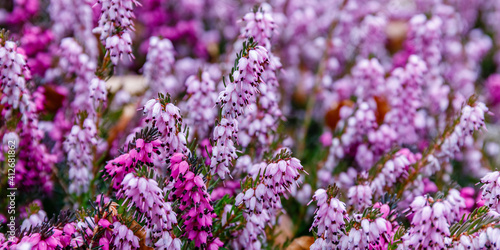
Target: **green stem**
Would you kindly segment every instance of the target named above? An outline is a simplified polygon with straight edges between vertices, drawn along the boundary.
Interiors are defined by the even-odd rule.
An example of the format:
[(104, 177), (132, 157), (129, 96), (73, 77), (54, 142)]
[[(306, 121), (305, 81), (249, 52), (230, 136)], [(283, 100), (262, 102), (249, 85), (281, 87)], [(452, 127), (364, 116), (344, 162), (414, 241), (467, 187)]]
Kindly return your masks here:
[[(334, 19), (329, 28), (327, 37), (326, 42), (326, 46), (319, 64), (317, 73), (314, 85), (312, 91), (311, 95), (308, 99), (306, 106), (306, 111), (304, 121), (304, 126), (302, 130), (299, 135), (299, 143), (298, 150), (303, 157), (304, 151), (306, 143), (307, 134), (312, 121), (313, 110), (316, 103), (316, 98), (317, 94), (320, 90), (321, 82), (324, 76), (329, 56), (328, 56), (331, 49), (332, 45), (331, 41), (333, 36), (333, 32), (338, 23), (338, 19)], [(344, 0), (342, 4), (339, 9), (342, 10), (346, 4), (348, 0)]]

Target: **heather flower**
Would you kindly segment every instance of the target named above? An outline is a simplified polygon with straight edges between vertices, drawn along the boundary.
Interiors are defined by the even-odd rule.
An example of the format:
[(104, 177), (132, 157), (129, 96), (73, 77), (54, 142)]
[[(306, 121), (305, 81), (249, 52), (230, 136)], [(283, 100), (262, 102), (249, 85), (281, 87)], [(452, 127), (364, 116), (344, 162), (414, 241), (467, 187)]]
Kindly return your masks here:
[(29, 123), (27, 127), (22, 131), (20, 135), (22, 139), (19, 145), (20, 150), (18, 158), (19, 160), (16, 166), (16, 183), (22, 183), (24, 188), (28, 188), (41, 187), (44, 192), (50, 193), (53, 188), (53, 183), (51, 179), (51, 175), (52, 171), (51, 167), (56, 161), (55, 155), (50, 154), (46, 146), (40, 142), (41, 138), (41, 131), (36, 128), (36, 124), (37, 120), (32, 119), (33, 123)]
[(244, 228), (240, 231), (238, 236), (232, 245), (234, 249), (248, 249), (257, 250), (262, 248), (261, 239), (265, 237), (265, 225), (270, 222), (270, 217), (266, 210), (264, 210), (259, 214), (244, 214), (245, 219), (247, 222)]
[(298, 159), (293, 157), (288, 159), (282, 159), (276, 162), (271, 163), (266, 167), (266, 171), (264, 175), (265, 180), (264, 181), (268, 189), (272, 190), (275, 196), (283, 195), (286, 191), (290, 189), (291, 185), (295, 182), (296, 183), (300, 176), (300, 172), (305, 172), (303, 167)]
[(440, 52), (441, 47), (441, 30), (442, 20), (436, 16), (428, 20), (426, 16), (422, 14), (413, 16), (409, 22), (409, 26), (407, 42), (407, 46), (409, 50), (413, 53), (419, 53), (417, 55), (425, 60), (427, 64), (427, 66), (431, 69), (439, 64), (442, 56)]
[(372, 205), (372, 191), (369, 185), (358, 185), (350, 188), (349, 187), (348, 193), (349, 203), (353, 205), (358, 211), (362, 211), (366, 208)]
[(33, 228), (41, 224), (46, 219), (47, 215), (45, 211), (41, 210), (40, 210), (36, 213), (32, 214), (22, 222), (21, 226), (21, 230), (25, 229), (29, 229), (30, 227), (34, 227)]
[[(477, 102), (474, 106), (466, 105), (462, 108), (458, 123), (452, 129), (451, 134), (446, 137), (442, 143), (441, 147), (436, 156), (449, 159), (454, 157), (456, 153), (460, 151), (460, 148), (464, 147), (467, 139), (471, 137), (474, 131), (479, 130), (485, 127), (484, 118), (485, 120), (485, 114), (489, 112), (487, 107), (482, 102)], [(428, 161), (432, 163), (432, 159)], [(431, 163), (428, 167), (432, 167)], [(431, 171), (426, 174), (432, 173)], [(432, 155), (428, 157), (432, 157)]]
[(333, 248), (338, 245), (343, 234), (343, 230), (345, 227), (345, 218), (347, 217), (346, 204), (334, 197), (330, 197), (326, 189), (318, 189), (315, 193), (311, 202), (316, 200), (317, 206), (315, 213), (314, 220), (310, 230), (316, 227), (318, 238), (311, 247), (311, 249), (324, 249)]
[[(271, 145), (274, 139), (273, 133), (276, 132), (280, 122), (283, 118), (282, 113), (277, 104), (274, 96), (270, 98), (269, 97), (273, 95), (271, 89), (267, 89), (268, 85), (260, 85), (262, 94), (259, 100), (259, 106), (256, 104), (250, 104), (247, 108), (245, 116), (239, 118), (240, 127), (239, 128), (238, 142), (244, 149), (255, 139), (264, 149)], [(266, 109), (263, 105), (263, 103), (269, 106)], [(262, 87), (266, 86), (266, 88)], [(240, 126), (245, 125), (247, 126)]]
[(246, 14), (240, 21), (247, 23), (243, 29), (242, 34), (243, 37), (248, 38), (253, 37), (257, 43), (263, 46), (267, 49), (270, 49), (270, 38), (275, 31), (276, 26), (272, 14), (269, 10), (265, 9), (261, 7), (255, 12), (251, 12)]
[(254, 187), (246, 188), (235, 197), (235, 206), (244, 206), (244, 211), (243, 215), (247, 222), (240, 235), (233, 243), (233, 247), (238, 248), (245, 246), (251, 249), (260, 249), (261, 247), (259, 236), (264, 235), (266, 224), (270, 223), (273, 217), (274, 219), (278, 210), (282, 209), (280, 196), (286, 194), (286, 191), (291, 189), (291, 185), (299, 179), (299, 171), (302, 172), (303, 168), (298, 159), (281, 155), (279, 160), (269, 164), (263, 163), (254, 165), (249, 173), (253, 175), (253, 178), (259, 180)]
[(64, 143), (64, 149), (68, 156), (68, 164), (70, 168), (69, 172), (69, 176), (71, 183), (69, 187), (69, 191), (78, 195), (87, 191), (92, 177), (92, 169), (94, 157), (93, 156), (93, 149), (97, 144), (97, 131), (93, 120), (88, 118), (83, 121), (83, 127), (76, 125), (73, 126), (70, 133)]
[[(129, 210), (134, 207), (140, 213), (139, 222), (145, 221), (146, 226), (150, 231), (150, 238), (158, 239), (170, 237), (169, 232), (177, 222), (176, 213), (172, 211), (171, 203), (164, 200), (163, 191), (159, 188), (158, 184), (155, 180), (142, 177), (138, 177), (132, 173), (128, 173), (122, 181), (121, 188), (117, 195), (119, 197), (124, 197), (125, 199), (124, 204), (128, 204), (127, 206)], [(168, 246), (167, 242), (161, 242), (157, 245)]]
[(150, 128), (158, 128), (159, 136), (159, 140), (163, 143), (162, 154), (166, 157), (170, 157), (176, 153), (180, 153), (187, 154), (188, 150), (185, 132), (181, 130), (182, 123), (182, 119), (179, 108), (173, 104), (163, 100), (157, 99), (151, 99), (143, 106), (143, 113), (145, 116), (146, 122)]
[(445, 200), (443, 200), (443, 204), (450, 210), (450, 216), (449, 218), (450, 222), (454, 222), (460, 220), (462, 215), (464, 214), (466, 207), (465, 199), (461, 196), (460, 191), (459, 191), (455, 189), (450, 189), (447, 196)]
[[(342, 128), (343, 132), (338, 138), (333, 139), (332, 144), (327, 162), (325, 165), (326, 168), (333, 169), (340, 159), (344, 157), (348, 153), (355, 154), (356, 160), (363, 169), (367, 169), (375, 162), (375, 157), (369, 148), (369, 144), (363, 144), (365, 136), (375, 132), (378, 126), (376, 119), (374, 107), (367, 102), (361, 102), (356, 110), (352, 110), (351, 115), (345, 117), (345, 119), (336, 126), (345, 126)], [(352, 152), (346, 152), (346, 149), (349, 149), (357, 145), (356, 151)]]
[(230, 172), (228, 167), (231, 165), (231, 160), (237, 158), (234, 142), (237, 138), (238, 124), (237, 120), (229, 118), (230, 119), (223, 118), (220, 122), (214, 129), (213, 136), (217, 143), (212, 149), (211, 165), (211, 174), (217, 173), (221, 178), (225, 178), (226, 175)]
[(163, 234), (158, 240), (155, 244), (156, 249), (181, 249), (182, 246), (179, 238), (172, 238), (172, 237), (168, 232), (164, 232)]
[(52, 190), (52, 182), (50, 178), (51, 170), (51, 166), (55, 161), (55, 157), (49, 153), (46, 147), (40, 141), (43, 137), (43, 133), (38, 126), (38, 115), (35, 113), (37, 108), (26, 85), (26, 80), (30, 78), (30, 72), (26, 65), (25, 56), (21, 54), (15, 43), (11, 41), (5, 41), (5, 45), (0, 47), (0, 62), (2, 78), (0, 79), (1, 85), (2, 95), (0, 103), (5, 107), (1, 114), (6, 120), (11, 118), (11, 115), (14, 110), (19, 110), (21, 121), (18, 125), (20, 132), (19, 134), (22, 139), (19, 143), (19, 151), (18, 160), (16, 166), (16, 183), (23, 183), (25, 187), (30, 188), (36, 185), (42, 185), (44, 191), (49, 192)]
[(398, 95), (398, 98), (392, 98), (391, 103), (392, 109), (385, 117), (386, 122), (396, 131), (399, 136), (401, 142), (406, 143), (413, 143), (416, 141), (417, 137), (415, 129), (415, 121), (417, 110), (422, 106), (421, 99), (422, 87), (424, 79), (424, 74), (427, 69), (426, 65), (419, 57), (412, 55), (408, 60), (408, 62), (405, 68), (398, 68), (393, 71), (391, 78), (387, 81), (392, 81), (396, 86), (394, 95)]
[(74, 94), (74, 98), (71, 105), (74, 110), (86, 111), (92, 117), (96, 116), (96, 111), (100, 104), (102, 104), (104, 108), (106, 106), (107, 96), (107, 91), (105, 83), (103, 80), (97, 78), (95, 74), (96, 68), (97, 66), (95, 60), (93, 59), (87, 54), (83, 52), (83, 48), (72, 38), (65, 38), (61, 40), (59, 67), (68, 76), (76, 75), (73, 88)]
[(92, 32), (100, 34), (100, 38), (106, 48), (107, 54), (110, 55), (113, 64), (117, 65), (118, 61), (122, 59), (123, 54), (127, 54), (131, 60), (135, 58), (132, 52), (132, 48), (131, 32), (134, 31), (133, 20), (134, 16), (132, 12), (134, 5), (141, 5), (137, 0), (100, 0), (95, 4), (100, 4), (102, 12), (99, 21), (99, 26), (94, 29)]
[(175, 58), (175, 51), (171, 41), (167, 39), (164, 39), (154, 36), (149, 39), (149, 46), (146, 61), (143, 68), (143, 73), (149, 88), (145, 98), (151, 98), (157, 96), (158, 93), (163, 92), (167, 92), (174, 96), (179, 92), (178, 84), (177, 81), (172, 74), (174, 68)]
[(481, 179), (481, 183), (484, 185), (480, 188), (482, 189), (482, 199), (485, 201), (484, 204), (489, 207), (494, 211), (500, 212), (500, 173), (499, 171), (495, 171), (490, 173), (489, 173)]
[[(25, 55), (19, 53), (17, 46), (13, 41), (6, 41), (4, 46), (0, 46), (0, 61), (1, 85), (2, 95), (0, 103), (4, 105), (9, 109), (20, 109), (23, 114), (23, 122), (27, 123), (27, 115), (30, 111), (30, 104), (26, 102), (30, 100), (29, 93), (27, 89), (26, 80), (30, 78), (30, 72), (26, 64)], [(6, 117), (10, 117), (7, 114)]]
[(433, 201), (433, 200), (423, 196), (418, 196), (414, 200), (410, 205), (410, 212), (414, 215), (411, 221), (412, 226), (408, 232), (403, 237), (403, 242), (405, 247), (413, 248), (417, 248), (421, 247), (425, 248), (430, 247), (436, 247), (445, 248), (445, 237), (450, 237), (450, 231), (449, 226), (453, 219), (451, 208), (441, 201)]
[(119, 222), (114, 222), (113, 225), (113, 240), (111, 241), (114, 247), (121, 249), (135, 249), (139, 248), (139, 238), (133, 234), (135, 233), (125, 225), (124, 225)]
[(58, 247), (62, 247), (62, 245), (58, 238), (57, 239), (56, 235), (49, 236), (45, 238), (42, 234), (38, 233), (35, 233), (30, 235), (26, 235), (20, 239), (20, 241), (16, 244), (9, 246), (12, 247), (23, 249), (57, 249)]
[[(255, 95), (258, 91), (259, 84), (264, 81), (261, 77), (264, 71), (264, 67), (269, 61), (268, 51), (264, 47), (248, 44), (249, 48), (241, 52), (237, 59), (230, 78), (231, 82), (226, 87), (219, 95), (217, 104), (221, 106), (223, 119), (214, 129), (214, 138), (215, 144), (210, 165), (212, 174), (217, 173), (222, 180), (229, 172), (229, 168), (232, 164), (232, 160), (236, 158), (234, 143), (237, 141), (238, 123), (236, 118), (242, 115), (246, 106), (255, 101)], [(244, 47), (248, 46), (245, 42)], [(232, 127), (228, 129), (228, 125)]]
[[(190, 240), (194, 240), (196, 247), (205, 246), (210, 243), (212, 236), (211, 227), (212, 229), (212, 219), (216, 217), (213, 206), (210, 204), (211, 200), (205, 183), (202, 177), (186, 169), (188, 166), (186, 161), (179, 161), (184, 157), (178, 153), (172, 157), (171, 163), (176, 164), (181, 171), (173, 170), (174, 178), (179, 178), (174, 184), (169, 199), (173, 201), (178, 199), (180, 202), (179, 209), (185, 212), (181, 215), (183, 216), (185, 229), (184, 236)], [(214, 242), (218, 242), (218, 239), (213, 239)]]
[(392, 187), (398, 182), (399, 178), (407, 178), (408, 173), (408, 169), (410, 165), (416, 163), (416, 158), (409, 150), (405, 148), (397, 152), (392, 159), (387, 160), (382, 168), (381, 173), (377, 175), (371, 183), (370, 186), (374, 193), (379, 196), (382, 196), (385, 190), (385, 188)]
[(255, 46), (255, 48), (249, 50), (247, 55), (242, 57), (238, 61), (237, 66), (232, 76), (234, 83), (228, 84), (225, 90), (220, 93), (217, 102), (222, 108), (222, 114), (227, 118), (231, 117), (235, 118), (242, 115), (244, 111), (244, 107), (250, 103), (255, 101), (255, 95), (258, 90), (257, 88), (262, 80), (260, 76), (264, 71), (264, 67), (268, 62), (268, 51), (263, 47), (259, 46)]
[(388, 18), (383, 14), (378, 14), (376, 15), (369, 15), (365, 16), (360, 24), (359, 31), (361, 40), (359, 45), (360, 49), (359, 56), (363, 57), (367, 57), (371, 55), (375, 55), (381, 58), (387, 58), (387, 52), (385, 46), (387, 39), (387, 34), (386, 30), (388, 25)]
[(355, 92), (356, 96), (359, 96), (363, 100), (367, 100), (369, 97), (381, 95), (384, 93), (385, 89), (384, 69), (380, 63), (376, 58), (369, 59), (371, 60), (366, 59), (360, 60), (353, 69), (352, 72), (353, 82), (356, 87)]
[(90, 97), (92, 101), (92, 105), (94, 110), (98, 110), (97, 109), (101, 103), (104, 109), (105, 108), (107, 104), (107, 90), (105, 81), (102, 80), (98, 78), (93, 78), (90, 83), (89, 90), (89, 97)]
[(187, 78), (185, 84), (187, 88), (186, 92), (189, 96), (186, 103), (186, 108), (183, 110), (189, 110), (186, 117), (186, 122), (200, 138), (207, 138), (209, 135), (210, 125), (215, 119), (217, 115), (217, 109), (214, 108), (214, 104), (216, 100), (217, 96), (215, 89), (216, 86), (209, 73), (205, 71), (197, 75), (192, 75)]
[(58, 0), (51, 0), (48, 9), (50, 17), (53, 22), (52, 28), (51, 29), (58, 40), (68, 36), (69, 34), (73, 34), (76, 39), (82, 43), (86, 53), (94, 60), (97, 58), (99, 52), (97, 40), (92, 33), (94, 23), (93, 22), (93, 13), (90, 1), (86, 0), (76, 0), (72, 1)]
[(354, 246), (356, 248), (364, 249), (372, 247), (377, 248), (384, 248), (388, 247), (381, 242), (388, 230), (387, 222), (383, 217), (375, 218), (371, 218), (368, 216), (362, 218), (362, 214), (354, 214), (352, 219), (359, 227), (354, 227), (346, 234), (341, 236), (340, 241), (340, 248), (345, 249), (349, 248), (350, 246)]
[(136, 168), (140, 166), (141, 164), (152, 165), (154, 160), (155, 156), (160, 154), (159, 149), (162, 143), (157, 139), (149, 142), (142, 139), (136, 139), (135, 142), (134, 148), (132, 148), (127, 152), (108, 162), (105, 167), (105, 172), (106, 170), (108, 176), (112, 178), (113, 188), (118, 189), (127, 174), (131, 173), (136, 171)]
[(497, 238), (500, 233), (500, 229), (491, 227), (486, 227), (486, 229), (481, 230), (477, 232), (472, 235), (468, 235), (464, 234), (460, 236), (459, 240), (453, 242), (453, 245), (449, 244), (450, 246), (456, 249), (482, 249), (495, 248), (500, 244), (500, 240)]

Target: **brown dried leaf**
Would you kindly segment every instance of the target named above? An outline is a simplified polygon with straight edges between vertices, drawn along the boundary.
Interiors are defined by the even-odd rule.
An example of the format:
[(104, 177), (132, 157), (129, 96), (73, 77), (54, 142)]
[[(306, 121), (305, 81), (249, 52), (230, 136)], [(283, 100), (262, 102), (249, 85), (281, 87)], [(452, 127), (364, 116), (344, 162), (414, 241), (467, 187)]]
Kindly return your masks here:
[(388, 100), (383, 96), (375, 96), (374, 98), (377, 104), (377, 109), (376, 116), (378, 124), (382, 124), (384, 120), (385, 116), (391, 109), (391, 107)]
[(326, 112), (325, 117), (325, 124), (333, 131), (334, 131), (340, 119), (340, 109), (344, 106), (354, 107), (354, 103), (350, 100), (344, 100), (339, 103), (341, 104), (334, 104), (332, 108)]
[(62, 94), (58, 93), (52, 86), (48, 85), (44, 86), (44, 92), (45, 100), (44, 107), (45, 111), (49, 112), (50, 113), (56, 113), (57, 111), (62, 105), (65, 98)]
[(293, 240), (291, 244), (285, 249), (288, 250), (303, 250), (310, 249), (310, 247), (314, 242), (314, 237), (310, 236), (303, 236)]
[(388, 39), (387, 46), (388, 50), (392, 53), (394, 53), (398, 51), (403, 47), (404, 41), (405, 41), (408, 28), (408, 24), (406, 22), (402, 21), (390, 21), (387, 26), (386, 29), (386, 34)]
[(108, 145), (112, 145), (113, 142), (119, 134), (127, 128), (127, 126), (131, 120), (137, 112), (134, 104), (131, 104), (124, 107), (123, 112), (116, 125), (110, 129), (109, 136), (107, 140)]
[(143, 249), (147, 250), (151, 250), (155, 249), (151, 247), (145, 245), (146, 235), (146, 230), (144, 230), (143, 226), (142, 226), (138, 223), (136, 221), (132, 221), (130, 228), (130, 229), (136, 233), (133, 234), (139, 238), (139, 243), (140, 247), (139, 249), (143, 250)]
[(284, 214), (279, 217), (279, 224), (274, 228), (274, 232), (277, 233), (279, 232), (279, 234), (275, 239), (275, 245), (282, 245), (287, 239), (291, 239), (293, 236), (293, 230), (292, 232), (293, 227), (293, 223), (291, 219), (288, 215)]

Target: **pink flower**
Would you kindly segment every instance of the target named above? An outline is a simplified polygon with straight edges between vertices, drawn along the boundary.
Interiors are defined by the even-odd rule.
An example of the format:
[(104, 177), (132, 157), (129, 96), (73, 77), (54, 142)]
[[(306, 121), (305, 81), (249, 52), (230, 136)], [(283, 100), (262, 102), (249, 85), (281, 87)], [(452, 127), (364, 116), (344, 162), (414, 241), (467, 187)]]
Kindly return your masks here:
[(311, 249), (318, 249), (333, 248), (340, 243), (340, 237), (343, 235), (342, 231), (346, 225), (344, 220), (347, 215), (346, 210), (346, 204), (334, 197), (329, 197), (326, 190), (322, 189), (318, 189), (315, 193), (312, 201), (317, 201), (317, 209), (316, 209), (313, 223), (310, 229), (316, 228), (318, 236), (318, 238), (311, 247)]
[(499, 200), (500, 192), (500, 173), (499, 171), (495, 171), (488, 174), (481, 179), (481, 183), (484, 185), (481, 187), (482, 193), (482, 200), (484, 200), (484, 204), (494, 211), (499, 212), (500, 212), (500, 198)]
[(491, 74), (493, 75), (489, 76), (486, 82), (486, 88), (488, 92), (488, 94), (493, 105), (500, 103), (500, 74)]
[(248, 13), (240, 20), (246, 23), (246, 25), (242, 34), (243, 37), (248, 38), (253, 37), (257, 43), (263, 46), (268, 49), (271, 47), (270, 42), (270, 38), (275, 31), (276, 26), (271, 12), (267, 7), (271, 7), (268, 5), (263, 5), (266, 7), (260, 7), (258, 11)]
[[(188, 171), (183, 174), (179, 174), (179, 180), (175, 181), (172, 190), (170, 200), (179, 200), (180, 202), (179, 209), (183, 211), (182, 218), (184, 219), (185, 231), (184, 236), (191, 240), (194, 240), (196, 248), (207, 244), (208, 240), (212, 235), (211, 229), (212, 227), (212, 220), (217, 216), (214, 212), (209, 195), (207, 191), (206, 185), (203, 179), (200, 175), (195, 175), (192, 171)], [(187, 163), (184, 161), (179, 164)], [(218, 244), (211, 246), (214, 247)]]
[(332, 141), (333, 137), (332, 138), (332, 133), (328, 131), (326, 131), (320, 136), (319, 140), (323, 147), (328, 147), (332, 145)]
[[(134, 30), (133, 21), (134, 16), (132, 12), (134, 5), (141, 5), (137, 0), (100, 0), (96, 3), (100, 4), (102, 12), (99, 21), (99, 26), (93, 30), (96, 33), (100, 33), (100, 38), (103, 42), (105, 44), (107, 52), (111, 57), (113, 64), (117, 65), (119, 60), (121, 60), (123, 54), (128, 54), (130, 59), (134, 59), (131, 46), (132, 42), (130, 34)], [(121, 32), (117, 32), (117, 30), (121, 30)]]

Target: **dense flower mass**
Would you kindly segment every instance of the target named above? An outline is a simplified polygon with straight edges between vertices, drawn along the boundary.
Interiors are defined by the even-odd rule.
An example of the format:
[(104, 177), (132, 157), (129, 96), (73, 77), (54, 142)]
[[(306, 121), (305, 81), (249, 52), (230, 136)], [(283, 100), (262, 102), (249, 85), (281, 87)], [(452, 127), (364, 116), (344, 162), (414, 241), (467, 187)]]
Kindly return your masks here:
[(324, 249), (500, 249), (500, 132), (500, 1), (390, 0), (240, 0), (13, 0), (0, 2), (0, 191), (0, 249)]

